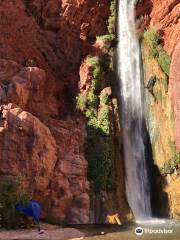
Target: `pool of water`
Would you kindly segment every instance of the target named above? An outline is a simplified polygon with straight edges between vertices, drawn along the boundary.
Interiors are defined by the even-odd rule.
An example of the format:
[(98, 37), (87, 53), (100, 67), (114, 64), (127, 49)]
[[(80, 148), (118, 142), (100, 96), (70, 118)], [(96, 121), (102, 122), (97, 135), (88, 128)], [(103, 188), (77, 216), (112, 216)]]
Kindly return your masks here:
[[(138, 239), (147, 240), (180, 240), (180, 222), (176, 221), (160, 220), (150, 220), (152, 221), (140, 222), (129, 225), (119, 226), (87, 226), (83, 229), (85, 230), (86, 234), (85, 240), (134, 240)], [(135, 230), (135, 229), (140, 227), (140, 229)], [(134, 232), (137, 231), (139, 235), (138, 234)]]

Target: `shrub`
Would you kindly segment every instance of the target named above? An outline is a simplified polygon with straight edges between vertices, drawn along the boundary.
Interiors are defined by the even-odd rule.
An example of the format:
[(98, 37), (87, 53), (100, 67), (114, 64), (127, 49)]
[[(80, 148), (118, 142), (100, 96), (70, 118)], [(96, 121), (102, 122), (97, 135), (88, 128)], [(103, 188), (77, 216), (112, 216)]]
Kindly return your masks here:
[(86, 57), (88, 58), (86, 60), (88, 64), (92, 66), (100, 64), (99, 63), (99, 57), (95, 56), (94, 57), (90, 55)]
[(0, 181), (0, 210), (1, 222), (1, 226), (8, 229), (18, 228), (20, 224), (20, 216), (15, 210), (15, 206), (17, 202), (20, 202), (25, 205), (29, 202), (29, 198), (28, 194), (24, 191), (20, 191), (19, 186), (20, 188), (20, 181), (17, 179), (12, 178), (14, 177), (6, 176), (8, 177), (3, 177)]
[(86, 105), (87, 97), (85, 95), (79, 94), (76, 98), (76, 108), (79, 110), (84, 111), (86, 107)]
[(110, 42), (114, 40), (115, 39), (115, 35), (113, 34), (108, 34), (106, 35), (97, 36), (96, 39), (97, 40), (101, 40), (105, 42)]
[(149, 45), (151, 49), (151, 53), (153, 57), (157, 57), (158, 56), (158, 52), (157, 47), (159, 42), (159, 38), (157, 33), (157, 29), (156, 28), (152, 28), (150, 29), (146, 31), (145, 30), (144, 37)]
[(162, 47), (159, 43), (160, 43), (160, 38), (156, 29), (154, 28), (152, 28), (144, 32), (144, 37), (149, 45), (151, 50), (151, 53), (153, 57), (157, 58), (157, 60), (161, 68), (165, 74), (169, 76), (170, 65), (171, 61), (171, 57), (164, 51)]
[(88, 178), (89, 180), (94, 182), (94, 191), (96, 192), (100, 192), (100, 190), (111, 190), (114, 185), (113, 170), (112, 154), (111, 147), (111, 143), (109, 138), (105, 138), (101, 136), (101, 134), (97, 128), (88, 127), (87, 130), (88, 135), (87, 142), (86, 152), (86, 156), (88, 160)]
[(101, 91), (100, 96), (99, 94), (100, 104), (108, 104), (108, 102), (109, 96), (107, 92)]
[(174, 170), (178, 168), (178, 164), (180, 164), (180, 161), (175, 159), (171, 159), (169, 162), (165, 163), (163, 167), (160, 169), (160, 173), (164, 176), (166, 176), (167, 174), (171, 174), (175, 171)]
[(110, 7), (110, 15), (108, 21), (108, 31), (110, 34), (114, 34), (115, 32), (116, 26), (115, 28), (116, 20), (116, 0), (111, 0)]
[(94, 182), (95, 190), (96, 192), (100, 192), (100, 190), (107, 190), (112, 188), (114, 182), (113, 177), (113, 166), (111, 144), (111, 139), (109, 133), (109, 124), (110, 126), (109, 117), (109, 99), (108, 94), (102, 91), (100, 94), (101, 87), (101, 80), (103, 75), (105, 71), (108, 71), (109, 58), (105, 56), (97, 57), (92, 56), (88, 56), (87, 60), (86, 60), (89, 65), (93, 67), (91, 68), (92, 74), (92, 80), (91, 85), (86, 96), (78, 95), (76, 99), (77, 101), (77, 108), (83, 111), (87, 119), (87, 130), (86, 153), (86, 157), (88, 161), (88, 179)]
[(160, 51), (159, 53), (158, 62), (161, 68), (166, 74), (167, 75), (169, 76), (170, 65), (171, 61), (171, 57), (164, 51)]
[(169, 142), (169, 146), (171, 150), (172, 154), (172, 156), (170, 160), (164, 164), (164, 166), (160, 169), (160, 173), (164, 176), (167, 176), (165, 175), (169, 174), (173, 173), (175, 169), (177, 169), (180, 163), (180, 152), (178, 151), (177, 151), (176, 147), (175, 142), (174, 142), (170, 140)]
[(101, 106), (99, 109), (98, 114), (98, 126), (103, 133), (108, 135), (109, 133), (109, 106), (107, 105), (103, 105), (105, 106)]

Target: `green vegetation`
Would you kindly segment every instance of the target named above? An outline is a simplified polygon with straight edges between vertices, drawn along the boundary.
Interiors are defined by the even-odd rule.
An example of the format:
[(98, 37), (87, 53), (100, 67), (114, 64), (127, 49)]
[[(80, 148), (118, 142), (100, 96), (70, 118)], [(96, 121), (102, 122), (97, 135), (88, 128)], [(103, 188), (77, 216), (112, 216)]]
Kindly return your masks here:
[(171, 60), (171, 57), (162, 49), (160, 37), (156, 28), (152, 28), (144, 32), (144, 37), (150, 47), (151, 51), (151, 55), (155, 58), (156, 58), (161, 68), (165, 74), (169, 76), (169, 72)]
[(82, 111), (84, 111), (86, 107), (86, 105), (87, 97), (85, 95), (79, 94), (78, 95), (76, 98), (76, 108)]
[(151, 49), (151, 53), (153, 57), (157, 57), (158, 56), (158, 52), (157, 47), (159, 43), (159, 38), (157, 33), (157, 29), (156, 28), (152, 28), (150, 29), (146, 31), (145, 30), (144, 37), (149, 45)]
[(111, 0), (110, 7), (110, 15), (108, 21), (108, 30), (109, 34), (114, 34), (116, 29), (116, 0)]
[(94, 57), (90, 55), (89, 54), (86, 60), (86, 61), (89, 65), (94, 66), (96, 65), (97, 67), (99, 64), (99, 57), (95, 56)]
[(180, 164), (180, 160), (178, 159), (171, 159), (170, 161), (164, 164), (164, 165), (160, 170), (161, 174), (164, 176), (166, 176), (167, 174), (171, 174), (175, 171), (174, 170), (178, 168), (178, 164)]
[(165, 74), (169, 76), (170, 65), (171, 61), (171, 57), (168, 55), (167, 54), (165, 51), (160, 51), (159, 54), (158, 58), (158, 62), (161, 68), (165, 73)]
[(25, 205), (29, 202), (29, 196), (26, 191), (20, 191), (20, 182), (18, 179), (14, 179), (13, 177), (8, 176), (0, 179), (0, 226), (4, 228), (11, 229), (20, 227), (22, 223), (23, 224), (26, 224), (22, 222), (23, 221), (22, 216), (15, 211), (15, 207), (16, 203), (20, 202)]
[(101, 40), (109, 42), (113, 40), (114, 40), (115, 37), (114, 34), (106, 34), (108, 35), (104, 35), (98, 36), (97, 35), (96, 40)]
[(106, 43), (106, 44), (111, 43), (114, 39), (115, 41), (115, 35), (113, 34), (108, 34), (104, 35), (98, 36), (96, 38), (97, 41), (100, 40)]
[(106, 56), (96, 57), (88, 56), (86, 61), (92, 68), (92, 79), (91, 86), (88, 92), (85, 97), (81, 92), (76, 99), (77, 103), (77, 109), (81, 110), (85, 115), (87, 119), (87, 136), (86, 153), (86, 157), (88, 161), (88, 179), (94, 182), (94, 192), (100, 192), (100, 190), (107, 190), (112, 189), (114, 183), (113, 174), (112, 148), (110, 134), (110, 123), (109, 116), (110, 112), (109, 99), (109, 94), (105, 91), (101, 91), (102, 85), (102, 80), (104, 75), (108, 70), (108, 60)]
[(109, 124), (110, 126), (109, 117), (110, 112), (109, 105), (109, 95), (105, 92), (102, 91), (99, 96), (100, 104), (99, 103), (98, 116), (98, 126), (101, 130), (103, 134), (105, 134), (109, 135), (110, 133)]
[(116, 30), (116, 0), (111, 0), (110, 3), (110, 14), (109, 16), (107, 25), (108, 33), (104, 35), (98, 36), (96, 38), (97, 42), (98, 41), (100, 40), (104, 42), (105, 46), (108, 49), (112, 47), (112, 44), (115, 44), (115, 40), (116, 38), (115, 34)]
[(169, 174), (173, 173), (175, 169), (178, 169), (178, 165), (180, 164), (180, 152), (177, 151), (176, 147), (175, 142), (169, 141), (169, 145), (172, 153), (172, 158), (166, 163), (164, 165), (160, 170), (160, 171), (163, 176), (167, 176), (165, 175)]
[(107, 78), (106, 77), (112, 70), (113, 63), (112, 62), (113, 51), (112, 48), (115, 43), (116, 19), (116, 0), (110, 0), (110, 13), (109, 18), (107, 24), (107, 34), (100, 36), (95, 37), (97, 41), (99, 40), (103, 41), (104, 45), (108, 53), (104, 54), (99, 57), (95, 56), (88, 56), (86, 60), (87, 64), (91, 65), (91, 85), (86, 95), (82, 91), (76, 98), (76, 105), (77, 109), (83, 112), (87, 119), (87, 130), (86, 153), (86, 157), (88, 161), (88, 179), (94, 183), (94, 191), (98, 193), (102, 190), (112, 190), (115, 185), (114, 174), (114, 163), (112, 159), (112, 141), (110, 131), (110, 113), (111, 109), (110, 100), (110, 93), (104, 89), (110, 85), (106, 82)]

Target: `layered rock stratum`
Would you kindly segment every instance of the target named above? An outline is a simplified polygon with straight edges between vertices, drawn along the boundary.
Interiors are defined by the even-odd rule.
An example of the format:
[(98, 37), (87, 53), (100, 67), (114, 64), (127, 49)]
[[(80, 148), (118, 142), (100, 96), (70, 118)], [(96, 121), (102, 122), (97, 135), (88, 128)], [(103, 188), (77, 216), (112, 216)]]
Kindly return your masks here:
[(97, 35), (103, 35), (106, 30), (106, 22), (109, 12), (109, 6), (108, 1), (66, 0), (32, 1), (20, 0), (6, 0), (0, 2), (0, 105), (0, 175), (22, 176), (24, 186), (31, 192), (31, 197), (37, 199), (43, 204), (44, 217), (50, 216), (73, 223), (89, 223), (89, 183), (87, 179), (87, 162), (84, 156), (84, 143), (86, 134), (84, 118), (77, 116), (75, 109), (75, 97), (78, 91), (79, 67), (85, 56), (94, 51), (93, 43)]
[[(178, 219), (180, 216), (180, 194), (178, 189), (179, 179), (179, 164), (174, 165), (175, 170), (173, 173), (169, 169), (172, 162), (178, 161), (178, 156), (180, 148), (180, 128), (179, 130), (180, 122), (179, 99), (180, 95), (179, 88), (180, 70), (179, 66), (180, 58), (180, 4), (179, 0), (155, 0), (149, 1), (144, 0), (138, 5), (136, 13), (137, 17), (144, 19), (144, 23), (141, 27), (145, 29), (157, 29), (160, 39), (161, 48), (170, 56), (171, 60), (169, 76), (164, 72), (159, 63), (158, 60), (151, 55), (151, 50), (146, 41), (143, 41), (142, 46), (144, 69), (145, 99), (146, 113), (146, 117), (152, 149), (152, 154), (154, 161), (154, 163), (157, 167), (157, 171), (165, 170), (162, 168), (166, 165), (166, 176), (163, 180), (163, 190), (165, 190), (166, 194), (163, 193), (164, 204), (167, 196), (168, 200), (168, 207), (169, 215)], [(157, 79), (152, 92), (150, 93), (147, 88), (148, 82), (153, 78)], [(161, 180), (156, 184), (160, 185)]]

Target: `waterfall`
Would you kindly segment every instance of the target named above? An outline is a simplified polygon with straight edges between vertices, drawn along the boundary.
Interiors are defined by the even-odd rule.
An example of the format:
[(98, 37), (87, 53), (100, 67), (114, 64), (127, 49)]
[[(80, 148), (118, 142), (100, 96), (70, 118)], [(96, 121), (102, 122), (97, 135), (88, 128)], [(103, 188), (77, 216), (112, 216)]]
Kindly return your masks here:
[(134, 0), (119, 0), (118, 15), (118, 35), (117, 64), (117, 69), (118, 73), (121, 111), (121, 123), (123, 139), (123, 146), (126, 178), (125, 179), (127, 200), (134, 214), (136, 219), (142, 219), (151, 217), (150, 190), (148, 180), (145, 153), (145, 149), (143, 135), (143, 123), (144, 119), (142, 91), (141, 84), (141, 57), (139, 43), (136, 36), (134, 12)]

